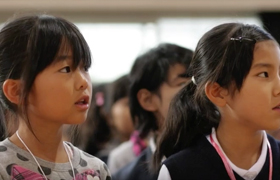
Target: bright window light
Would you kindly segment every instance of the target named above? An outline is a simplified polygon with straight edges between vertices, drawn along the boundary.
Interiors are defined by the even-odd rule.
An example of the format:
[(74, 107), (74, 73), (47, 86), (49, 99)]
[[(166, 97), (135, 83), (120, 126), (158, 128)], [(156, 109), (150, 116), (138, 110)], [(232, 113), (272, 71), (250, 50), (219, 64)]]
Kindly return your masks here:
[(138, 55), (162, 42), (174, 43), (194, 50), (198, 41), (202, 35), (216, 25), (227, 22), (238, 22), (261, 25), (261, 21), (256, 17), (213, 17), (209, 18), (205, 17), (199, 17), (193, 18), (162, 18), (155, 22), (145, 23), (82, 23), (76, 24), (81, 31), (89, 45), (92, 51), (93, 63), (89, 71), (92, 79), (93, 83), (110, 82), (127, 73), (129, 73), (131, 66)]

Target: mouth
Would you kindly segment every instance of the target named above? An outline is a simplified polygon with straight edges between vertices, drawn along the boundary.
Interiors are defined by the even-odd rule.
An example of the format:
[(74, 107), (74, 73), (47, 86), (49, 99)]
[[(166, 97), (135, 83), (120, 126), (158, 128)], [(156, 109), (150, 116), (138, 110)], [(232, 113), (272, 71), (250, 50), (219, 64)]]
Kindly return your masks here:
[(275, 107), (274, 106), (273, 110), (279, 110), (280, 109), (280, 105), (279, 105)]
[(89, 96), (85, 96), (81, 97), (75, 104), (78, 105), (88, 105), (89, 103)]

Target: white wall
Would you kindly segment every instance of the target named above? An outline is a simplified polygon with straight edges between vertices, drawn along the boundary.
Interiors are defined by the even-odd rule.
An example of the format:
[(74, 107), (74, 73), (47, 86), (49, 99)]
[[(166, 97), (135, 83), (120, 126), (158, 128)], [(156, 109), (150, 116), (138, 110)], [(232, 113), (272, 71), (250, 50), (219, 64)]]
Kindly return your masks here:
[(89, 71), (94, 83), (105, 82), (111, 81), (126, 73), (128, 73), (136, 57), (140, 54), (162, 42), (174, 43), (194, 50), (199, 39), (203, 34), (214, 26), (224, 22), (240, 22), (261, 25), (260, 20), (256, 17), (213, 17), (209, 18), (205, 17), (187, 18), (162, 18), (154, 22), (146, 23), (77, 23), (77, 25), (86, 39), (92, 51), (93, 63)]

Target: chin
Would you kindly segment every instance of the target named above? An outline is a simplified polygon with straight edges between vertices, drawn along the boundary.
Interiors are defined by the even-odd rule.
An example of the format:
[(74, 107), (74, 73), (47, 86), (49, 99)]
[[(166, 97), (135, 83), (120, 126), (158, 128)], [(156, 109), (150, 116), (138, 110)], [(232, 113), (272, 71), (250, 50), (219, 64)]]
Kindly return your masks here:
[(85, 122), (85, 120), (81, 120), (83, 121), (80, 120), (79, 121), (75, 121), (70, 124), (74, 125), (78, 125), (81, 124)]
[(78, 119), (71, 119), (66, 121), (65, 124), (73, 125), (77, 125), (81, 124), (85, 122), (85, 119), (80, 118)]
[(273, 132), (279, 130), (280, 126), (280, 124), (275, 124), (273, 125), (268, 127), (267, 126), (265, 130), (269, 132)]

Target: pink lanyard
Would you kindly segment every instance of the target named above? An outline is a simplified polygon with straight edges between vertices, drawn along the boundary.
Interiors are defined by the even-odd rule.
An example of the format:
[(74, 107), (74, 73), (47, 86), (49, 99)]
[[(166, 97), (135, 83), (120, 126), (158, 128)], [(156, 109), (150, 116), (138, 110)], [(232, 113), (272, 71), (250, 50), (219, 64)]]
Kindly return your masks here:
[[(215, 142), (213, 139), (212, 134), (210, 134), (210, 139), (211, 143), (216, 150), (219, 155), (221, 158), (223, 162), (227, 172), (231, 180), (236, 180), (235, 176), (234, 175), (233, 171), (228, 162), (225, 156), (220, 148)], [(269, 180), (272, 180), (272, 167), (273, 169), (272, 154), (271, 147), (269, 142), (267, 139), (267, 143), (269, 152)]]

